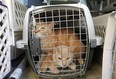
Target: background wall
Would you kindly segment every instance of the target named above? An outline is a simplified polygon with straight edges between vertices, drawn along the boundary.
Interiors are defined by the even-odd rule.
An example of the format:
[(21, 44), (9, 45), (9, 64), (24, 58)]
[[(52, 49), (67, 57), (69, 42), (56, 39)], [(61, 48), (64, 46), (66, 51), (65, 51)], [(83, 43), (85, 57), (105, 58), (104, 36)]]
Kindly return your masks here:
[(33, 5), (37, 6), (42, 5), (42, 0), (16, 0), (19, 2), (27, 6), (27, 7), (31, 7), (31, 5)]

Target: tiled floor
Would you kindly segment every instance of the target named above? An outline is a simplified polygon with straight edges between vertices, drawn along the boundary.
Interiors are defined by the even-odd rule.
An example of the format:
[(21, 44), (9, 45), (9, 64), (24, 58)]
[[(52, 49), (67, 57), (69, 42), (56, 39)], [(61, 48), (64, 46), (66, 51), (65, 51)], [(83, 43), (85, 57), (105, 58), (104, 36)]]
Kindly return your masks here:
[[(93, 63), (90, 69), (86, 71), (88, 72), (85, 73), (85, 75), (83, 75), (81, 79), (97, 79), (101, 79), (101, 69), (102, 71), (101, 65), (97, 64), (98, 63)], [(34, 75), (34, 73), (30, 67), (27, 67), (27, 68), (22, 75), (23, 76), (19, 79), (39, 79), (36, 75), (35, 73)], [(76, 79), (80, 79), (81, 78), (74, 78)]]

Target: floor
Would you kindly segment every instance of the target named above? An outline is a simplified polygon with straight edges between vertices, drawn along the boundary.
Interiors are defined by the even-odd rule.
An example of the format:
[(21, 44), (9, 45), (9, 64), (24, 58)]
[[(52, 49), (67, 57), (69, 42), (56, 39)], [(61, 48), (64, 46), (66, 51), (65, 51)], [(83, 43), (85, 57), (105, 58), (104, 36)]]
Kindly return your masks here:
[[(73, 78), (76, 79), (103, 79), (101, 78), (102, 76), (102, 51), (101, 47), (99, 47), (95, 49), (94, 58), (93, 56), (92, 64), (90, 68), (90, 69), (87, 70), (85, 74), (86, 75), (84, 75), (80, 78)], [(20, 79), (39, 79), (36, 75), (32, 70), (30, 67), (31, 66), (27, 67), (23, 74), (22, 75)], [(115, 79), (115, 78), (114, 77), (114, 79)]]
[[(74, 78), (77, 79), (101, 79), (101, 73), (102, 69), (100, 64), (94, 63), (92, 63), (92, 65), (90, 69), (86, 71), (85, 75), (82, 76), (82, 78)], [(36, 75), (35, 73), (34, 75), (34, 73), (30, 67), (27, 67), (27, 69), (25, 71), (22, 75), (20, 79), (39, 79)]]

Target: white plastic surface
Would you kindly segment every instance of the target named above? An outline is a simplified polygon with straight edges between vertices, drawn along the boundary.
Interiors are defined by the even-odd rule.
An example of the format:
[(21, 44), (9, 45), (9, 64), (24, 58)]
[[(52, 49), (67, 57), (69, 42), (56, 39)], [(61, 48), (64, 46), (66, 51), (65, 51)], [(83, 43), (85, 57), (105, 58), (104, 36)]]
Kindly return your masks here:
[(113, 67), (112, 62), (113, 62), (112, 59), (113, 55), (112, 57), (114, 44), (115, 43), (116, 29), (116, 19), (115, 15), (116, 17), (116, 12), (114, 12), (112, 13), (109, 15), (108, 14), (107, 23), (106, 34), (104, 44), (103, 54), (103, 58), (102, 73), (102, 79), (112, 79), (112, 65)]
[(18, 40), (16, 43), (17, 48), (24, 48), (25, 42), (22, 40)]
[(9, 28), (8, 13), (8, 9), (5, 7), (1, 5), (0, 6), (0, 79), (3, 79), (10, 71), (11, 68), (11, 64), (10, 57), (11, 59), (10, 55), (11, 51), (10, 50), (10, 42), (13, 40), (10, 40), (10, 35), (9, 34), (10, 32), (8, 31), (10, 30)]
[(10, 23), (10, 27), (12, 31), (12, 35), (10, 36), (13, 38), (11, 38), (13, 41), (13, 45), (15, 45), (15, 42), (14, 31), (22, 31), (23, 27), (23, 23), (24, 17), (27, 9), (28, 8), (17, 1), (15, 0), (4, 0), (4, 1), (7, 6), (9, 10), (9, 17)]
[(16, 41), (20, 39), (22, 39), (22, 34), (23, 28), (24, 18), (26, 11), (28, 8), (22, 4), (20, 3), (16, 0), (4, 0), (4, 2), (7, 6), (9, 11), (9, 15), (10, 29), (10, 38), (12, 41), (11, 42), (12, 46), (11, 51), (12, 52), (11, 55), (11, 59), (15, 59), (16, 58), (23, 53), (22, 51), (16, 48)]
[(97, 42), (97, 46), (99, 46), (103, 44), (103, 38), (98, 36), (95, 37), (95, 38)]
[(101, 37), (104, 38), (105, 38), (105, 33), (107, 32), (105, 32), (107, 27), (108, 19), (111, 13), (109, 13), (107, 14), (95, 17), (93, 19), (95, 30), (96, 35)]

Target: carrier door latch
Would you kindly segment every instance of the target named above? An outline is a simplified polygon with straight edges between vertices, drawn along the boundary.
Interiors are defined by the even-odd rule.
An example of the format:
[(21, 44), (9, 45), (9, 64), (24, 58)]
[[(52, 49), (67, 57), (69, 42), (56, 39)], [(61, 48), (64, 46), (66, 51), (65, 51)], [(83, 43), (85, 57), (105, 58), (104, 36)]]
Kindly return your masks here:
[(97, 47), (97, 40), (95, 39), (90, 39), (90, 47), (93, 48)]
[(103, 45), (103, 38), (99, 36), (95, 36), (95, 37), (90, 39), (90, 46), (91, 48), (95, 48), (95, 47)]
[(18, 40), (16, 43), (17, 48), (21, 49), (22, 47), (22, 50), (25, 46), (26, 45), (27, 45), (25, 41), (21, 40)]

